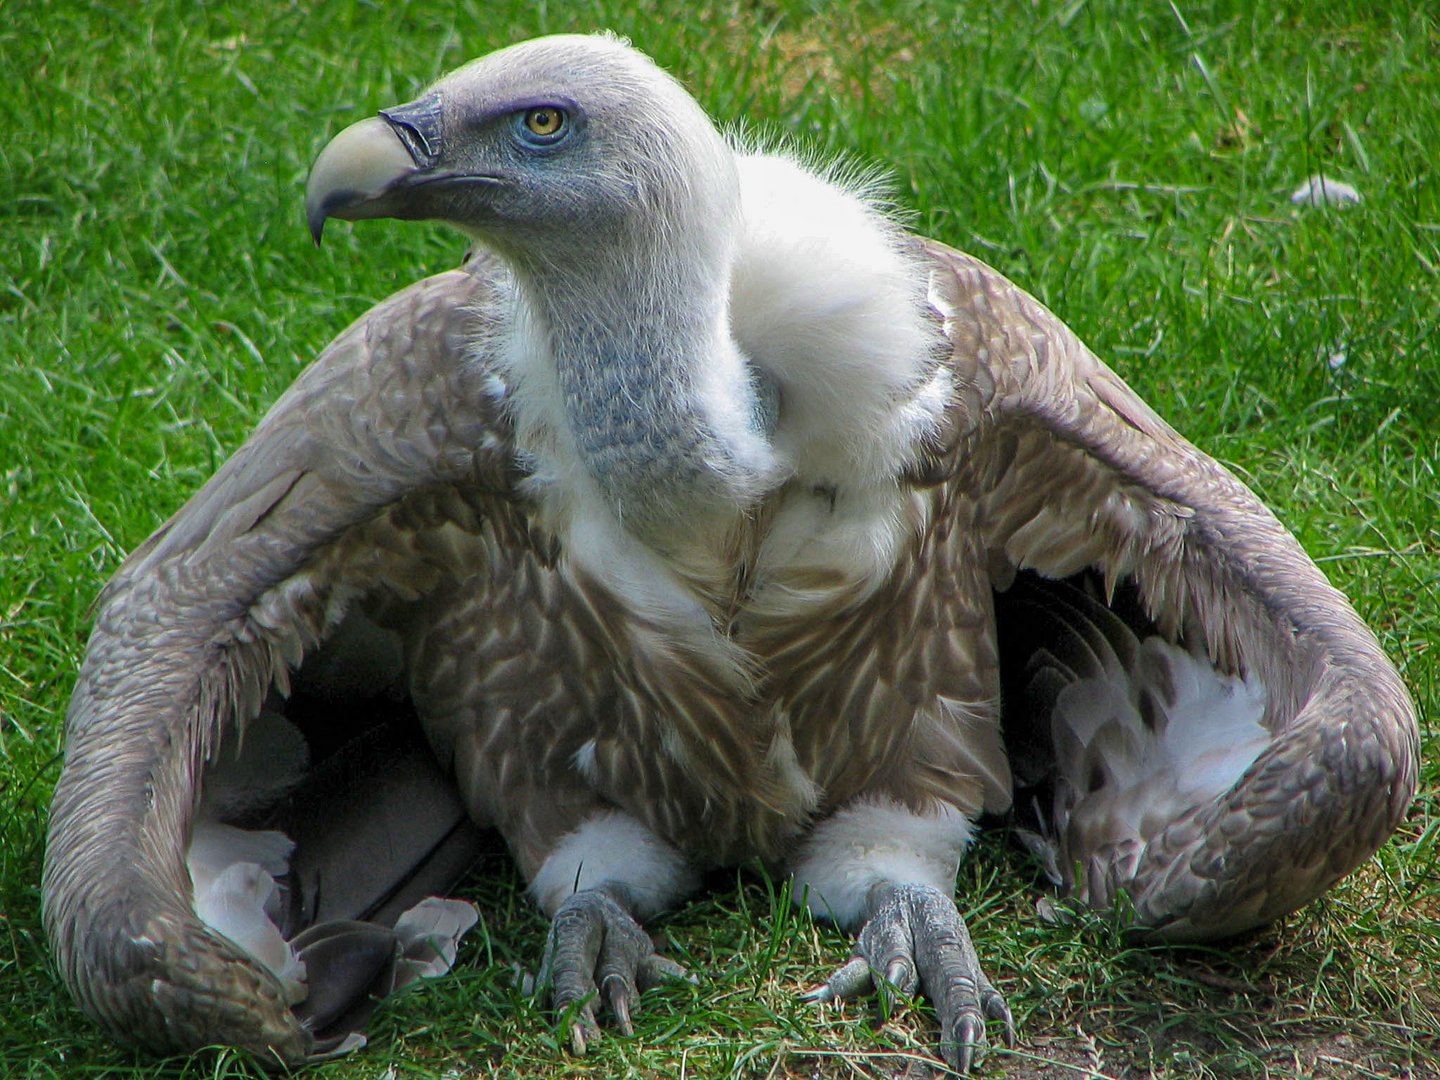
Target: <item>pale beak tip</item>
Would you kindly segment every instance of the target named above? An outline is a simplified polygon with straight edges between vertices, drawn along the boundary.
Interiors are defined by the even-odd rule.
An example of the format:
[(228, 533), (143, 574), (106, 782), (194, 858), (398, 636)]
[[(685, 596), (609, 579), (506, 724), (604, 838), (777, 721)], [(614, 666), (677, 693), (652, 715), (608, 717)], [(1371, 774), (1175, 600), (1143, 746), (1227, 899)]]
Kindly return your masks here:
[(409, 151), (388, 122), (376, 116), (350, 126), (331, 140), (316, 159), (307, 182), (306, 197), (306, 219), (313, 241), (320, 246), (326, 220), (333, 216), (349, 219), (382, 216), (381, 208), (374, 204), (393, 188), (418, 171)]

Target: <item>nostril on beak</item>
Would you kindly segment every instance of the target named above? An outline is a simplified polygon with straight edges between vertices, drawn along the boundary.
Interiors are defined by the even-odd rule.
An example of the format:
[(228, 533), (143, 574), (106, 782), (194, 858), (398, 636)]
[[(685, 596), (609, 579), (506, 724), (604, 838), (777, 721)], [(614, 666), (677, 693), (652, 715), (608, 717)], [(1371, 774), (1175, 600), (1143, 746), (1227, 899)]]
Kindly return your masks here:
[(442, 102), (439, 94), (433, 93), (413, 102), (380, 110), (379, 115), (391, 125), (411, 155), (417, 168), (433, 168), (440, 156), (442, 144)]

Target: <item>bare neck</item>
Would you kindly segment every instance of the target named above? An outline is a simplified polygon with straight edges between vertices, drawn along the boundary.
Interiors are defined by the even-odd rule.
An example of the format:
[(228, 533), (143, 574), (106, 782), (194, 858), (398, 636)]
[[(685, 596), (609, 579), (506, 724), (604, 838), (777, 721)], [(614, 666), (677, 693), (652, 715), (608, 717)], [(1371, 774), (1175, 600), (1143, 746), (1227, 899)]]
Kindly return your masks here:
[(522, 287), (547, 332), (559, 386), (564, 418), (585, 468), (626, 528), (643, 535), (682, 529), (698, 515), (744, 506), (772, 485), (777, 470), (767, 440), (771, 417), (764, 392), (730, 335), (727, 309), (729, 268), (725, 260), (658, 246), (624, 260), (612, 256), (605, 265), (582, 265), (580, 274), (542, 268), (521, 274)]

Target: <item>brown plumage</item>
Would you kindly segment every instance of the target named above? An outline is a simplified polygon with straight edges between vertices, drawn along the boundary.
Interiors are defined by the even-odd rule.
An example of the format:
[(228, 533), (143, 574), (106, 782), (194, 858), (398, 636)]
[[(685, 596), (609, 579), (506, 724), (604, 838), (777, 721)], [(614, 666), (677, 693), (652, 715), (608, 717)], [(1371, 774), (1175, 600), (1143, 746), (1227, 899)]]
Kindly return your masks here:
[[(558, 1005), (596, 991), (593, 972), (566, 973), (565, 962), (592, 925), (617, 935), (684, 896), (699, 870), (758, 856), (793, 869), (817, 910), (859, 927), (861, 955), (814, 995), (844, 997), (866, 986), (870, 968), (933, 993), (932, 968), (969, 984), (940, 1002), (943, 1053), (967, 1067), (988, 1018), (1009, 1017), (972, 955), (931, 942), (924, 927), (956, 916), (947, 896), (971, 820), (1010, 808), (1015, 781), (1045, 790), (1032, 836), (1065, 893), (1101, 907), (1128, 893), (1139, 930), (1179, 940), (1217, 937), (1263, 923), (1314, 898), (1384, 842), (1414, 793), (1417, 738), (1412, 705), (1374, 638), (1291, 537), (1239, 481), (1173, 431), (1042, 306), (990, 268), (941, 244), (905, 238), (849, 195), (840, 196), (892, 257), (896, 325), (872, 331), (907, 348), (892, 377), (845, 385), (847, 356), (791, 357), (796, 340), (891, 294), (861, 281), (812, 312), (795, 303), (788, 338), (747, 306), (744, 291), (790, 256), (767, 262), (763, 228), (732, 252), (729, 325), (759, 390), (745, 389), (744, 430), (657, 501), (626, 479), (637, 442), (574, 430), (589, 403), (544, 395), (546, 366), (515, 357), (518, 341), (548, 340), (562, 374), (569, 346), (534, 291), (547, 268), (526, 261), (530, 236), (426, 192), (419, 208), (398, 176), (442, 167), (421, 157), (433, 112), (482, 101), (495, 114), (497, 79), (533, 112), (533, 87), (567, 77), (565, 108), (590, 109), (588, 138), (611, 137), (612, 103), (583, 96), (585, 72), (617, 69), (654, 97), (681, 93), (635, 54), (606, 39), (555, 39), (465, 68), (417, 106), (357, 135), (373, 190), (326, 179), (311, 216), (439, 216), (477, 231), (499, 251), (400, 291), (348, 328), (280, 400), (235, 457), (119, 569), (105, 592), (69, 716), (67, 762), (55, 795), (45, 876), (46, 926), (78, 1000), (116, 1037), (168, 1052), (221, 1041), (294, 1062), (335, 1047), (352, 1026), (338, 1007), (318, 1025), (272, 973), (195, 914), (186, 850), (223, 742), (262, 715), (286, 714), (308, 739), (312, 774), (216, 819), (272, 829), (313, 816), (315, 779), (363, 707), (389, 740), (417, 727), (460, 801), (435, 800), (384, 883), (365, 882), (335, 912), (316, 912), (301, 881), (287, 929), (366, 916), (382, 924), (455, 874), (473, 837), (462, 817), (500, 830), (555, 926), (547, 955)], [(1250, 732), (1252, 756), (1219, 762), (1215, 789), (1181, 794), (1150, 784), (1175, 738), (1208, 748), (1181, 682), (1196, 700), (1238, 704), (1225, 730)], [(673, 971), (643, 940), (628, 953), (624, 978), (597, 990), (622, 1029), (636, 988)], [(754, 179), (773, 159), (741, 162), (741, 215), (748, 223), (753, 193), (824, 183), (789, 165), (768, 188)], [(301, 838), (291, 866), (328, 866), (335, 837)], [(690, 469), (690, 442), (660, 448), (680, 477)], [(588, 1006), (572, 1035), (580, 1047), (595, 1031)], [(776, 455), (751, 468), (747, 438)], [(908, 924), (914, 953), (885, 944)], [(626, 415), (653, 442), (664, 425)], [(1090, 700), (1118, 702), (1110, 716), (1085, 711)], [(382, 934), (376, 955), (407, 952)]]

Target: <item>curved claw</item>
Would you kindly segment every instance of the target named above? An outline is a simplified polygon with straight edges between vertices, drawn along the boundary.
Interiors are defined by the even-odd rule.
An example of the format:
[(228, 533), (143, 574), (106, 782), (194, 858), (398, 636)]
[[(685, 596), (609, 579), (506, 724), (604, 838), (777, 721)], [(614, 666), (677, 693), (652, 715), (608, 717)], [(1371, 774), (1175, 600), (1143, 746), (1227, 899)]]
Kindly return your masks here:
[(1003, 1021), (1007, 1045), (1015, 1044), (1015, 1022), (1008, 1006), (981, 969), (969, 933), (952, 899), (938, 888), (915, 884), (881, 884), (872, 891), (867, 920), (857, 940), (855, 955), (819, 986), (802, 995), (802, 1000), (822, 1002), (851, 998), (876, 988), (880, 997), (882, 1014), (889, 1015), (896, 995), (908, 996), (921, 988), (932, 1001), (941, 1025), (940, 1053), (949, 1066), (967, 1073), (983, 1051), (986, 1019)]
[(569, 1039), (573, 1053), (583, 1054), (600, 1033), (596, 1009), (597, 1002), (623, 1035), (633, 1035), (632, 1016), (639, 1011), (639, 994), (666, 980), (691, 978), (683, 966), (654, 952), (654, 942), (616, 898), (598, 887), (574, 893), (563, 902), (553, 918), (542, 963), (537, 993), (547, 997), (558, 1014), (570, 1016)]

